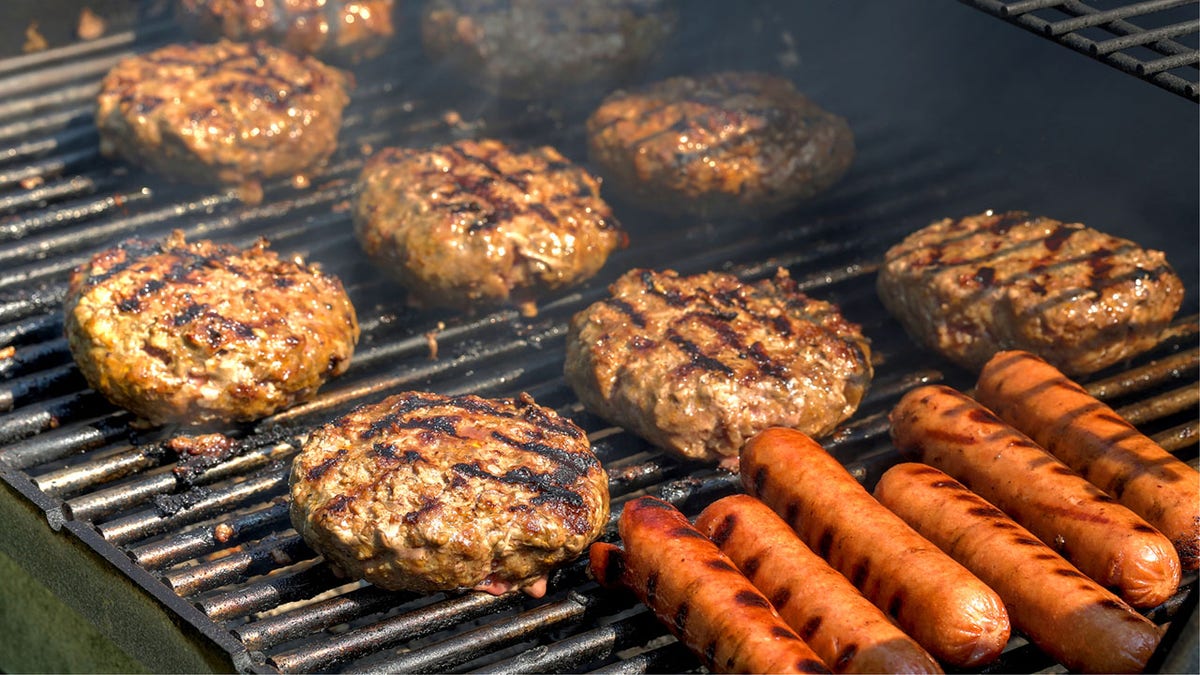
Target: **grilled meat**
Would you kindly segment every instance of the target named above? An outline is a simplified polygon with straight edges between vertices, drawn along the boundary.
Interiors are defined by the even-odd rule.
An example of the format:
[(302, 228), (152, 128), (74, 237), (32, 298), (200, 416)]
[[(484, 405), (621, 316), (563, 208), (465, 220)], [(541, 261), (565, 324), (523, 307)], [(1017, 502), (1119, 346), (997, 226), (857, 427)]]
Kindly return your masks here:
[(844, 119), (825, 111), (797, 91), (789, 80), (764, 74), (745, 72), (725, 72), (702, 77), (676, 77), (632, 90), (615, 92), (603, 101), (587, 122), (590, 157), (622, 196), (649, 210), (713, 217), (776, 214), (831, 187), (848, 171), (855, 153), (852, 132)]
[(210, 45), (173, 45), (122, 60), (103, 79), (95, 117), (104, 156), (119, 156), (170, 178), (190, 182), (243, 187), (243, 198), (251, 202), (261, 199), (260, 179), (301, 174), (317, 170), (334, 151), (351, 80), (345, 73), (314, 60), (259, 43), (243, 44), (224, 41)]
[(1035, 353), (1068, 374), (1079, 375), (1097, 371), (1152, 347), (1182, 304), (1184, 288), (1161, 252), (1144, 250), (1132, 242), (1098, 232), (1079, 223), (1067, 223), (1022, 212), (987, 213), (956, 219), (948, 217), (912, 234), (888, 251), (876, 284), (881, 300), (915, 339), (963, 367), (976, 371), (999, 350), (1020, 349)]
[(773, 278), (746, 285), (731, 275), (713, 272), (687, 277), (675, 273), (635, 269), (620, 277), (610, 288), (610, 296), (576, 314), (569, 325), (565, 378), (588, 410), (685, 459), (716, 461), (735, 469), (740, 446), (755, 433), (771, 426), (788, 426), (819, 438), (855, 411), (873, 374), (868, 343), (857, 326), (845, 320), (834, 305), (805, 296), (783, 269)]
[(182, 435), (174, 437), (165, 443), (166, 448), (176, 453), (178, 457), (173, 473), (180, 482), (186, 485), (191, 485), (199, 475), (208, 469), (232, 458), (243, 450), (242, 444), (236, 439), (220, 433), (212, 433), (195, 436)]
[(478, 303), (515, 302), (528, 316), (536, 313), (534, 298), (539, 292), (562, 288), (591, 277), (602, 267), (610, 252), (624, 241), (624, 236), (599, 193), (599, 181), (548, 146), (518, 153), (496, 140), (465, 141), (428, 150), (388, 148), (371, 157), (362, 171), (353, 213), (357, 236), (368, 256), (407, 287), (411, 304), (471, 308)]
[(237, 41), (263, 40), (296, 53), (317, 55), (322, 58), (342, 63), (353, 63), (380, 55), (394, 32), (392, 17), (395, 0), (180, 0), (180, 20), (186, 28), (203, 39), (226, 38)]
[(207, 241), (186, 242), (180, 231), (160, 243), (131, 239), (98, 254), (73, 272), (66, 301), (65, 331), (73, 357), (91, 387), (112, 401), (154, 424), (173, 422), (189, 424), (255, 420), (313, 396), (328, 378), (346, 371), (359, 333), (354, 309), (340, 282), (299, 259), (280, 260), (264, 239), (244, 250)]
[(576, 556), (601, 533), (609, 514), (608, 479), (580, 428), (524, 395), (514, 399), (485, 399), (471, 395), (449, 397), (430, 393), (406, 392), (360, 408), (315, 430), (296, 459), (291, 472), (292, 522), (308, 543), (340, 571), (387, 589), (425, 592), (468, 587), (497, 594), (520, 588), (537, 597), (544, 593), (547, 573), (555, 566)]
[(425, 10), (422, 25), (423, 45), (432, 58), (445, 61), (455, 72), (477, 86), (502, 97), (523, 99), (546, 97), (587, 87), (602, 90), (631, 77), (647, 65), (675, 27), (677, 16), (667, 0), (578, 0), (570, 3), (559, 0), (432, 0)]

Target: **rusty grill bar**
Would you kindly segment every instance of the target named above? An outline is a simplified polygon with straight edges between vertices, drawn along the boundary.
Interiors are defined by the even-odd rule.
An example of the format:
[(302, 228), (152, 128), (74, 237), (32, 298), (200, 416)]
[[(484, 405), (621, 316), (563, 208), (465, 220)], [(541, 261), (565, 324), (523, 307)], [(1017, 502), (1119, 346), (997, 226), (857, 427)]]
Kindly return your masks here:
[[(585, 157), (580, 125), (562, 123), (559, 109), (501, 103), (479, 106), (470, 92), (446, 89), (431, 77), (399, 83), (385, 67), (364, 72), (347, 115), (339, 153), (310, 189), (299, 193), (282, 182), (266, 186), (266, 201), (253, 208), (205, 189), (161, 184), (129, 167), (99, 158), (89, 115), (98, 77), (117, 59), (178, 37), (168, 22), (92, 42), (0, 62), (0, 476), (44, 511), (49, 524), (93, 549), (225, 651), (239, 670), (261, 672), (349, 671), (609, 672), (694, 671), (699, 663), (643, 608), (627, 596), (599, 591), (580, 560), (555, 572), (545, 599), (472, 593), (395, 594), (335, 577), (290, 527), (285, 499), (288, 463), (311, 427), (353, 407), (409, 388), (500, 396), (525, 391), (582, 425), (609, 473), (614, 513), (604, 537), (612, 541), (621, 504), (638, 494), (657, 494), (693, 515), (707, 503), (739, 489), (736, 476), (675, 461), (584, 411), (561, 377), (566, 322), (572, 314), (603, 295), (606, 283), (630, 267), (668, 265), (686, 273), (724, 268), (750, 280), (787, 266), (806, 292), (835, 303), (873, 339), (877, 374), (857, 415), (822, 442), (867, 485), (898, 459), (888, 443), (886, 413), (905, 391), (933, 381), (968, 387), (970, 377), (913, 344), (879, 305), (873, 286), (883, 250), (936, 215), (977, 212), (982, 204), (1019, 203), (1018, 188), (992, 168), (878, 122), (855, 125), (861, 154), (845, 184), (794, 214), (760, 223), (681, 222), (617, 208), (634, 244), (615, 255), (595, 281), (545, 299), (534, 320), (502, 308), (471, 316), (441, 311), (414, 312), (395, 303), (397, 289), (364, 263), (349, 232), (346, 202), (368, 146), (431, 144), (474, 133), (443, 122), (446, 110), (478, 110), (486, 134), (560, 146), (568, 156)], [(244, 452), (184, 483), (173, 474), (173, 454), (161, 446), (177, 429), (134, 430), (131, 417), (88, 390), (70, 360), (59, 314), (68, 272), (97, 249), (129, 235), (160, 237), (173, 230), (243, 245), (266, 235), (280, 252), (300, 252), (343, 279), (360, 314), (363, 335), (349, 372), (327, 385), (317, 399), (251, 425), (224, 430), (241, 442)], [(1087, 383), (1088, 388), (1194, 466), (1197, 456), (1200, 348), (1195, 279), (1188, 279), (1188, 305), (1159, 348)], [(1031, 672), (1053, 664), (1018, 636), (991, 671)], [(1165, 622), (1196, 599), (1195, 574), (1175, 597), (1151, 616)], [(1104, 53), (1179, 35), (1167, 30), (1100, 43)], [(422, 69), (419, 46), (404, 44), (388, 63), (407, 72)], [(1120, 28), (1125, 18), (1077, 12), (1085, 24)], [(1026, 2), (1018, 9), (1078, 3)]]

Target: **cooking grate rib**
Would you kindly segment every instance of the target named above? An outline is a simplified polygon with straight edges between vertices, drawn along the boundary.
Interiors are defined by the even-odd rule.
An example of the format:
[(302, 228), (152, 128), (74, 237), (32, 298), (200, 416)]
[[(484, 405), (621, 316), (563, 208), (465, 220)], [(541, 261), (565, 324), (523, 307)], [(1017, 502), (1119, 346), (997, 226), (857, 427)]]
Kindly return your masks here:
[[(1151, 0), (1139, 2), (1115, 2), (1071, 0), (959, 0), (964, 3), (998, 17), (1184, 97), (1200, 102), (1200, 81), (1194, 71), (1200, 64), (1200, 50), (1195, 45), (1195, 36), (1200, 35), (1200, 3), (1196, 0)], [(1189, 39), (1192, 45), (1180, 43), (1177, 38)], [(1162, 17), (1168, 10), (1181, 10)], [(1126, 19), (1139, 19), (1137, 25)], [(1168, 22), (1154, 27), (1155, 22)]]
[[(393, 73), (428, 70), (414, 42), (400, 45), (387, 66), (365, 72), (347, 114), (340, 151), (310, 189), (299, 193), (282, 181), (267, 185), (264, 204), (246, 207), (222, 192), (159, 183), (139, 171), (98, 157), (90, 127), (91, 102), (102, 64), (177, 37), (169, 24), (156, 25), (140, 39), (126, 32), (97, 43), (0, 62), (0, 351), (0, 394), (0, 476), (45, 511), (48, 523), (85, 543), (226, 652), (239, 670), (269, 672), (436, 670), (526, 672), (594, 670), (598, 672), (694, 671), (697, 660), (629, 596), (599, 591), (578, 561), (554, 573), (546, 599), (464, 593), (423, 596), (385, 591), (339, 579), (297, 538), (283, 501), (288, 462), (311, 427), (356, 405), (408, 388), (502, 396), (527, 391), (583, 426), (609, 472), (614, 512), (604, 537), (612, 541), (621, 504), (640, 494), (657, 494), (693, 514), (711, 500), (739, 489), (735, 475), (674, 460), (584, 411), (561, 377), (566, 320), (603, 294), (605, 284), (630, 267), (670, 265), (686, 273), (722, 268), (753, 280), (786, 266), (806, 292), (836, 302), (874, 341), (877, 375), (858, 414), (823, 442), (858, 478), (869, 485), (898, 458), (887, 442), (887, 410), (906, 390), (930, 382), (968, 386), (967, 376), (911, 343), (880, 307), (872, 283), (885, 247), (937, 216), (1020, 202), (1018, 189), (999, 169), (914, 138), (872, 118), (855, 125), (861, 153), (844, 185), (792, 214), (761, 223), (682, 222), (618, 207), (634, 245), (615, 255), (596, 280), (545, 299), (535, 320), (504, 308), (470, 316), (441, 311), (414, 312), (396, 304), (396, 287), (364, 264), (349, 233), (346, 202), (369, 145), (426, 145), (475, 133), (444, 122), (448, 110), (478, 112), (480, 133), (557, 145), (570, 157), (586, 157), (580, 125), (562, 124), (563, 110), (498, 104), (479, 106), (472, 93), (446, 89), (435, 75), (397, 84)], [(342, 278), (359, 311), (364, 334), (350, 369), (312, 401), (252, 425), (225, 430), (242, 442), (244, 452), (184, 483), (173, 474), (173, 455), (160, 445), (181, 429), (131, 430), (131, 417), (86, 389), (70, 364), (60, 313), (67, 273), (96, 249), (129, 235), (161, 236), (173, 229), (243, 245), (265, 234), (281, 252), (299, 251)], [(1186, 316), (1159, 348), (1088, 385), (1180, 456), (1196, 463), (1197, 316)], [(1028, 672), (1052, 665), (1044, 655), (1018, 637), (994, 670)], [(1121, 33), (1122, 44), (1169, 45), (1181, 35), (1171, 30)], [(1195, 577), (1154, 617), (1165, 622), (1196, 589)], [(1074, 6), (1077, 2), (1020, 3), (1019, 7)], [(1106, 54), (1118, 52), (1114, 39), (1100, 43)], [(1105, 15), (1106, 29), (1128, 23)], [(430, 359), (430, 338), (438, 343), (438, 359)]]

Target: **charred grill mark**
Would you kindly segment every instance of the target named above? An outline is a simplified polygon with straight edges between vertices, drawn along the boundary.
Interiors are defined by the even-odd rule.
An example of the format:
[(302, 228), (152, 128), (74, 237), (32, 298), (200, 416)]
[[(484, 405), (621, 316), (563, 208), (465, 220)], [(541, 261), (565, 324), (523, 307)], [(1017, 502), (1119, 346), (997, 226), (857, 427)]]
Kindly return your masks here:
[[(993, 233), (999, 235), (1003, 235), (1013, 228), (1017, 226), (1030, 221), (1031, 217), (1028, 212), (1020, 211), (1010, 211), (999, 216), (998, 218), (988, 225), (988, 229)], [(961, 219), (957, 222), (962, 223)]]
[(1050, 252), (1057, 252), (1065, 243), (1078, 229), (1060, 225), (1053, 230), (1044, 240), (1044, 245)]
[(194, 320), (208, 311), (211, 307), (206, 303), (191, 303), (181, 312), (175, 315), (172, 319), (172, 323), (174, 327), (180, 327)]
[(319, 479), (345, 457), (346, 453), (346, 449), (339, 449), (333, 456), (326, 459), (316, 466), (309, 469), (306, 473), (306, 478), (310, 481), (314, 481)]
[(569, 452), (557, 447), (534, 441), (519, 441), (496, 431), (492, 431), (491, 437), (511, 447), (549, 459), (561, 467), (552, 474), (563, 483), (573, 482), (584, 476), (592, 469), (599, 465), (599, 461), (592, 453), (583, 453)]
[(811, 659), (804, 659), (797, 662), (795, 667), (798, 672), (805, 673), (828, 673), (829, 669), (824, 664), (817, 660)]
[(783, 586), (777, 590), (770, 599), (771, 603), (776, 609), (781, 610), (788, 604), (792, 596), (792, 591), (790, 587), (786, 586)]
[(745, 561), (745, 562), (742, 566), (742, 571), (746, 577), (752, 577), (756, 575), (761, 565), (762, 561), (760, 556), (754, 556)]
[(1074, 568), (1062, 567), (1054, 570), (1054, 574), (1060, 576), (1070, 578), (1089, 578)]
[[(822, 623), (824, 623), (824, 618), (820, 615), (810, 617), (812, 618), (804, 622), (804, 626), (800, 626), (799, 633), (800, 639), (809, 640), (820, 631)], [(774, 606), (779, 608), (779, 605)]]
[(619, 298), (611, 297), (602, 301), (625, 315), (638, 327), (645, 328), (646, 324), (646, 320), (644, 316), (631, 305), (627, 302)]
[(657, 606), (657, 588), (659, 580), (659, 573), (655, 570), (647, 576), (645, 593), (647, 597), (646, 604), (652, 608)]
[(602, 583), (606, 587), (612, 587), (622, 582), (626, 573), (626, 566), (624, 554), (618, 549), (610, 549), (610, 553), (605, 558), (605, 563), (602, 571), (603, 577)]
[(748, 347), (744, 345), (738, 332), (732, 327), (731, 322), (740, 315), (736, 312), (692, 312), (684, 315), (684, 319), (694, 319), (713, 331), (722, 343), (735, 353), (742, 355), (750, 359), (761, 373), (774, 378), (783, 380), (787, 380), (787, 368), (770, 357), (761, 342), (756, 342)]
[(690, 610), (690, 606), (685, 600), (678, 607), (673, 617), (673, 625), (677, 631), (683, 631), (687, 625), (687, 621)]
[(711, 668), (714, 664), (715, 654), (717, 644), (715, 640), (708, 643), (703, 650), (703, 657), (706, 665)]
[(560, 503), (577, 509), (585, 506), (584, 500), (580, 494), (555, 482), (544, 474), (538, 474), (525, 467), (510, 470), (501, 475), (495, 475), (473, 464), (459, 463), (452, 466), (452, 470), (461, 475), (480, 479), (496, 481), (505, 484), (523, 487), (539, 493), (530, 500), (534, 505), (549, 503)]
[(646, 497), (641, 497), (631, 504), (637, 508), (650, 508), (667, 511), (675, 511), (674, 507), (663, 501), (654, 498)]
[(350, 503), (354, 501), (354, 497), (347, 495), (338, 495), (329, 501), (325, 506), (323, 510), (325, 514), (333, 514), (342, 512)]
[(667, 329), (666, 337), (680, 348), (689, 358), (689, 362), (678, 367), (676, 371), (678, 375), (682, 376), (686, 375), (694, 370), (699, 369), (718, 372), (730, 376), (734, 374), (733, 370), (718, 360), (704, 354), (700, 347), (678, 333), (675, 328)]
[(869, 566), (865, 560), (861, 560), (852, 568), (851, 573), (848, 577), (852, 584), (857, 587), (862, 587), (868, 576), (869, 572)]
[(777, 626), (772, 627), (771, 632), (773, 636), (779, 639), (793, 640), (798, 640), (799, 638), (796, 633), (784, 626)]
[(418, 461), (425, 461), (419, 451), (415, 450), (407, 450), (400, 453), (400, 448), (392, 444), (376, 442), (372, 447), (372, 453), (376, 456), (388, 462), (394, 462), (404, 464), (412, 464)]
[(737, 569), (725, 560), (717, 558), (706, 561), (706, 566), (713, 570), (725, 572), (737, 572)]
[(994, 268), (989, 266), (985, 266), (978, 269), (973, 278), (979, 285), (986, 287), (994, 284), (996, 277), (996, 273)]
[(859, 650), (858, 644), (850, 643), (843, 647), (841, 651), (835, 658), (835, 668), (840, 671), (846, 667), (853, 659)]
[(691, 527), (686, 525), (682, 525), (672, 530), (670, 534), (674, 537), (689, 539), (698, 539), (707, 541), (708, 539)]
[[(448, 196), (463, 193), (467, 193), (485, 198), (492, 206), (492, 210), (467, 228), (470, 234), (496, 227), (499, 221), (510, 220), (516, 216), (531, 212), (535, 213), (548, 223), (558, 224), (558, 217), (542, 204), (534, 201), (522, 205), (501, 196), (493, 187), (498, 181), (512, 186), (524, 193), (529, 193), (529, 182), (521, 178), (519, 173), (504, 172), (488, 158), (470, 154), (458, 144), (445, 146), (449, 152), (470, 163), (485, 169), (490, 174), (480, 179), (473, 179), (450, 172), (450, 176), (454, 178), (457, 189)], [(527, 176), (529, 171), (524, 172)]]
[(1002, 519), (1007, 517), (1002, 511), (991, 506), (977, 506), (968, 510), (969, 514), (982, 518), (993, 519)]
[(411, 524), (415, 523), (426, 513), (436, 510), (440, 507), (440, 502), (427, 496), (422, 495), (420, 499), (420, 504), (416, 510), (405, 513), (403, 519), (407, 524)]
[(738, 517), (731, 513), (722, 518), (711, 534), (710, 538), (717, 546), (722, 547), (726, 543), (738, 524)]
[(771, 607), (770, 603), (759, 592), (748, 590), (741, 590), (735, 595), (734, 600), (737, 604), (744, 607), (770, 609)]
[(687, 304), (690, 299), (682, 295), (680, 291), (676, 288), (663, 289), (658, 282), (656, 274), (650, 270), (643, 270), (640, 275), (640, 278), (646, 291), (662, 298), (666, 301), (668, 305), (675, 307), (681, 307)]
[(898, 590), (888, 602), (886, 610), (889, 616), (896, 617), (904, 610), (905, 604), (905, 599), (903, 590)]
[(526, 419), (534, 424), (542, 431), (546, 431), (576, 439), (583, 438), (585, 435), (582, 429), (568, 420), (553, 416), (544, 409), (534, 403), (533, 399), (524, 393), (518, 402), (522, 407), (522, 412)]

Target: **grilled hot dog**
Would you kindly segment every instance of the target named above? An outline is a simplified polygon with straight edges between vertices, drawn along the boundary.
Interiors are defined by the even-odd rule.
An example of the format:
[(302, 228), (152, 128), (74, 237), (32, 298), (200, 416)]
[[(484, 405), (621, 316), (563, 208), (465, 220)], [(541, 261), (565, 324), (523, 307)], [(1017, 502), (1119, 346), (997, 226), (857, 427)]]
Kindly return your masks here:
[(1167, 536), (1175, 546), (1183, 569), (1195, 570), (1200, 563), (1200, 473), (1172, 455), (1047, 362), (1025, 351), (998, 352), (981, 370), (975, 398), (1006, 421), (1016, 427), (1077, 472), (1125, 505)]
[(838, 673), (942, 673), (941, 668), (925, 650), (893, 624), (845, 578), (809, 549), (789, 526), (765, 504), (747, 495), (734, 495), (714, 502), (699, 515), (695, 526), (721, 548), (755, 586), (766, 595), (786, 622)]
[(901, 399), (890, 415), (892, 441), (904, 452), (946, 472), (1015, 519), (1101, 585), (1112, 588), (1134, 607), (1151, 607), (1165, 601), (1177, 589), (1181, 574), (1178, 555), (1166, 537), (1029, 439), (970, 398), (950, 388), (934, 384), (912, 390)]
[(593, 576), (605, 587), (629, 587), (683, 643), (699, 656), (707, 667), (717, 672), (778, 673), (829, 673), (827, 667), (806, 643), (779, 617), (768, 601), (709, 540), (692, 527), (685, 516), (667, 502), (644, 496), (626, 504), (618, 524), (625, 551), (606, 543), (594, 543), (590, 550), (590, 566)]
[(1006, 610), (995, 592), (881, 505), (825, 450), (801, 431), (773, 427), (757, 434), (743, 447), (741, 455), (741, 478), (746, 490), (783, 516), (805, 543), (837, 569), (934, 656), (950, 664), (966, 668), (978, 667), (997, 658), (1011, 634)]
[(941, 471), (925, 465), (911, 463), (894, 466), (883, 475), (874, 492), (878, 500), (986, 582), (1003, 597), (1015, 626), (1043, 650), (1073, 672), (1141, 672), (1161, 637), (1160, 628), (1083, 574), (996, 508)]

